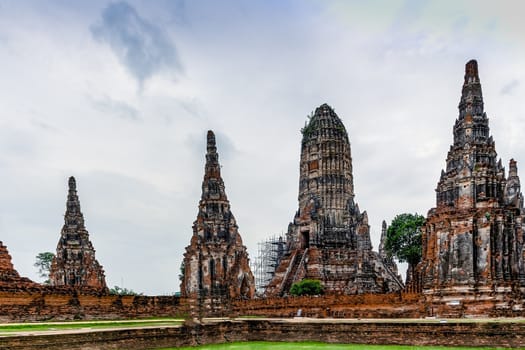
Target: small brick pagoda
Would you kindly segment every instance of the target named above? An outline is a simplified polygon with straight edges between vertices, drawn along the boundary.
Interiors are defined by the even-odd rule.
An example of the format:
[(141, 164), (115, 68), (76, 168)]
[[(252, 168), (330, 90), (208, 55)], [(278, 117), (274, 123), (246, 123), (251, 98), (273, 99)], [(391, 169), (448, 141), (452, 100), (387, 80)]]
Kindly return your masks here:
[(489, 131), (488, 117), (485, 113), (477, 62), (471, 59), (466, 66), (458, 117), (453, 128), (453, 142), (446, 158), (446, 169), (442, 170), (436, 191), (436, 207), (429, 211), (423, 234), (423, 258), (418, 267), (419, 281), (425, 295), (436, 301), (459, 303), (463, 300), (493, 300), (501, 307), (508, 307), (508, 299), (517, 308), (516, 301), (522, 301), (525, 286), (524, 249), (524, 215), (523, 202), (516, 162), (511, 158), (507, 179), (500, 158), (498, 161), (494, 141)]
[(56, 255), (52, 262), (50, 270), (50, 282), (52, 286), (70, 286), (80, 289), (88, 289), (106, 291), (107, 289), (104, 272), (102, 267), (95, 258), (95, 250), (89, 238), (89, 234), (85, 227), (83, 214), (82, 214), (76, 188), (76, 182), (74, 177), (69, 177), (69, 190), (67, 199), (66, 212), (64, 218), (65, 222), (61, 232), (61, 236), (56, 249)]
[(255, 284), (253, 275), (250, 269), (247, 250), (243, 245), (236, 221), (230, 208), (230, 204), (226, 196), (224, 183), (220, 171), (219, 157), (217, 152), (215, 136), (211, 130), (207, 132), (207, 151), (204, 178), (202, 184), (202, 193), (197, 218), (193, 225), (193, 235), (184, 255), (183, 266), (183, 279), (181, 285), (181, 295), (192, 299), (221, 300), (240, 298), (252, 298), (255, 290)]
[(266, 289), (266, 296), (282, 296), (288, 293), (293, 283), (306, 278), (321, 280), (326, 292), (346, 294), (377, 293), (399, 291), (404, 287), (397, 275), (397, 269), (393, 269), (390, 260), (386, 265), (377, 252), (372, 251), (367, 213), (361, 212), (358, 205), (354, 201), (354, 193), (351, 152), (347, 132), (342, 122), (330, 106), (324, 104), (315, 110), (314, 114), (302, 131), (299, 189), (299, 208), (287, 231), (287, 253), (283, 256), (272, 280)]

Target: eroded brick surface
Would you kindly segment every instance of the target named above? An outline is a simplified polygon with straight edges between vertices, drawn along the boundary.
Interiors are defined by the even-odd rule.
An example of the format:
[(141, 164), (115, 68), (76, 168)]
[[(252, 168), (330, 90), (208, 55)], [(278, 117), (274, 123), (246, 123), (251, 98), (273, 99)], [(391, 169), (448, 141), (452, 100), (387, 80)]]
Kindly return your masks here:
[(29, 279), (24, 277), (20, 277), (19, 273), (15, 269), (12, 263), (12, 259), (10, 255), (6, 246), (0, 241), (0, 290), (16, 290), (29, 288), (34, 287), (38, 287), (38, 285)]

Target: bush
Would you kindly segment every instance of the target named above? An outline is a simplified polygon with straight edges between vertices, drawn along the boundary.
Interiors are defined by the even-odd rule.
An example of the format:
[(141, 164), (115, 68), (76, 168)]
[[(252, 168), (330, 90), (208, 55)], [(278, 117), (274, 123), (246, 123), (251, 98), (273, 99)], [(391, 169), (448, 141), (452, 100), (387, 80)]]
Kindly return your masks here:
[(293, 284), (290, 290), (290, 294), (295, 296), (310, 295), (318, 295), (323, 294), (323, 287), (320, 280), (315, 280), (309, 279), (305, 279), (301, 281)]

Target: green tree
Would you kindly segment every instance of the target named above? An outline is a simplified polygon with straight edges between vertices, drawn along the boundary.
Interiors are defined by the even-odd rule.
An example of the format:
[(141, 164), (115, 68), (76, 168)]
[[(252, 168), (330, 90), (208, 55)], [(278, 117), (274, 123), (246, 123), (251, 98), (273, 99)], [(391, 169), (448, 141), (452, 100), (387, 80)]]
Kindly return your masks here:
[(390, 256), (394, 256), (401, 262), (407, 262), (408, 264), (406, 283), (409, 283), (414, 278), (415, 268), (420, 261), (422, 256), (422, 235), (421, 228), (425, 221), (424, 215), (403, 213), (396, 216), (392, 221), (387, 230), (385, 249)]
[(38, 268), (38, 272), (40, 277), (45, 279), (43, 283), (45, 284), (49, 284), (50, 283), (49, 276), (51, 266), (53, 258), (55, 257), (55, 254), (51, 252), (42, 252), (38, 254), (37, 255), (35, 259), (36, 259), (34, 266)]
[(130, 289), (124, 288), (122, 288), (118, 286), (114, 286), (113, 288), (110, 288), (109, 293), (113, 295), (143, 295), (142, 293), (138, 293)]
[(185, 264), (184, 259), (181, 263), (179, 276), (178, 276), (180, 281), (182, 282), (184, 281), (185, 273)]
[(303, 279), (302, 281), (294, 283), (290, 290), (290, 294), (295, 296), (308, 295), (318, 295), (323, 294), (323, 287), (321, 281), (317, 280), (307, 279)]

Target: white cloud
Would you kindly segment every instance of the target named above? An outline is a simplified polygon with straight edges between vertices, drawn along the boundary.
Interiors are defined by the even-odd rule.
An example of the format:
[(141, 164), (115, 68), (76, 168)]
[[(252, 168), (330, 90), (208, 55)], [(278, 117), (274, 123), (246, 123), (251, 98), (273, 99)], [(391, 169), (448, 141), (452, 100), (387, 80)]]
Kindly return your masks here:
[(518, 80), (514, 79), (513, 80), (506, 84), (501, 88), (501, 94), (505, 95), (509, 94), (513, 94), (516, 89), (520, 84)]
[(174, 44), (163, 30), (158, 26), (141, 17), (133, 7), (125, 1), (111, 3), (102, 11), (102, 20), (91, 27), (93, 37), (102, 42), (107, 42), (115, 54), (130, 72), (141, 84), (147, 79), (166, 68), (178, 71), (181, 67)]

